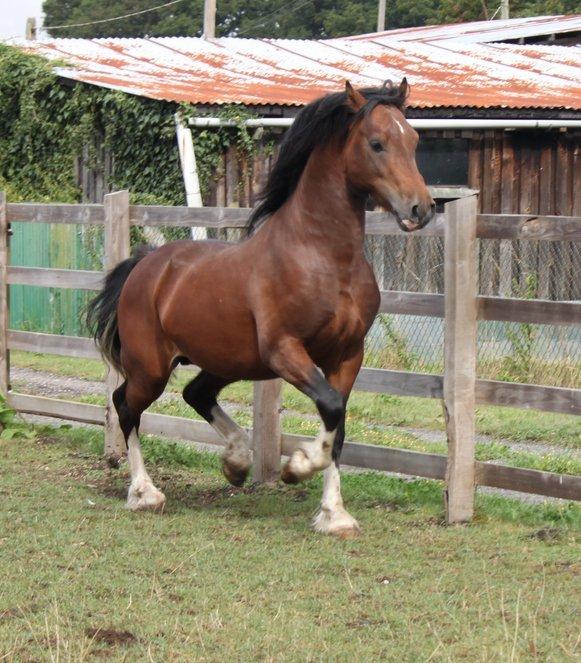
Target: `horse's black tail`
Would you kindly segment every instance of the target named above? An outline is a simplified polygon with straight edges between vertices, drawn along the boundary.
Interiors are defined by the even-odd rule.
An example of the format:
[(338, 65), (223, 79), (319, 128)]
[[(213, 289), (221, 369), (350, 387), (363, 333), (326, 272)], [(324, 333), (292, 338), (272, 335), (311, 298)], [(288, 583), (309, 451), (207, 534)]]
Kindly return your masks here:
[(117, 311), (119, 299), (123, 286), (132, 270), (145, 255), (153, 249), (149, 247), (139, 247), (131, 257), (121, 262), (106, 275), (103, 287), (99, 293), (89, 304), (87, 308), (86, 323), (102, 355), (114, 368), (123, 373), (121, 362), (121, 345), (118, 330), (118, 316)]

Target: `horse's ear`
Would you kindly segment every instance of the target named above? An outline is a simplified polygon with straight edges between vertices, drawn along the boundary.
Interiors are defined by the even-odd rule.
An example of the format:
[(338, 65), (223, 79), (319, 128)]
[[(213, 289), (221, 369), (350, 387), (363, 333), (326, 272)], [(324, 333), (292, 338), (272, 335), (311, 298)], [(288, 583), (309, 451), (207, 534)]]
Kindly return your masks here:
[(401, 97), (404, 101), (405, 102), (409, 93), (410, 86), (409, 85), (406, 77), (404, 77), (401, 82), (399, 86), (399, 93)]
[(366, 101), (365, 97), (361, 93), (354, 89), (350, 82), (347, 80), (345, 84), (345, 89), (347, 100), (348, 105), (352, 107), (356, 111), (358, 111), (365, 105)]

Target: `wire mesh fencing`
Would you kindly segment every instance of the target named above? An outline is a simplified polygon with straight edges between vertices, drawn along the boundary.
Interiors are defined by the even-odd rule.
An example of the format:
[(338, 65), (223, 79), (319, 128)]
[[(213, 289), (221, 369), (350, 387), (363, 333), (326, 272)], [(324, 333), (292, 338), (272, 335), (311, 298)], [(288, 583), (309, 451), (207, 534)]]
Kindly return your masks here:
[[(482, 378), (576, 388), (581, 387), (581, 328), (573, 326), (489, 321), (480, 321), (478, 325), (477, 375)], [(581, 248), (578, 243), (498, 240), (479, 240), (479, 294), (489, 296), (499, 296), (518, 299), (545, 299), (555, 301), (577, 301), (581, 299)], [(367, 338), (365, 362), (366, 366), (424, 373), (443, 373), (444, 322), (439, 318), (393, 314), (379, 314)], [(366, 255), (374, 270), (380, 289), (430, 293), (444, 293), (444, 252), (443, 237), (417, 237), (367, 236), (365, 247)]]

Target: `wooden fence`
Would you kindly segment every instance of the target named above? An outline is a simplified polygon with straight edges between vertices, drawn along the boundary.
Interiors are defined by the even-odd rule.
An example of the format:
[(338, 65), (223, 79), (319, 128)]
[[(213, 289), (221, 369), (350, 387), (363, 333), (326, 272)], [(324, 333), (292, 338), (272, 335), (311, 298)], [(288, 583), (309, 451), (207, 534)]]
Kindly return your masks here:
[[(476, 379), (475, 373), (477, 320), (494, 320), (567, 325), (581, 325), (581, 302), (512, 299), (477, 295), (477, 240), (482, 239), (557, 241), (581, 242), (581, 217), (477, 214), (477, 196), (470, 194), (447, 204), (445, 211), (416, 235), (445, 237), (445, 295), (382, 290), (380, 312), (438, 317), (445, 319), (445, 367), (444, 376), (363, 367), (354, 386), (356, 390), (410, 396), (444, 399), (449, 450), (446, 456), (346, 442), (341, 461), (349, 465), (446, 481), (446, 512), (448, 522), (466, 521), (472, 517), (474, 486), (482, 485), (581, 501), (581, 477), (511, 467), (474, 460), (475, 404), (491, 404), (581, 415), (581, 390)], [(100, 358), (91, 339), (8, 329), (8, 285), (15, 284), (94, 290), (101, 288), (102, 272), (9, 266), (8, 236), (11, 222), (104, 225), (106, 269), (128, 256), (130, 226), (163, 227), (243, 228), (249, 211), (242, 208), (197, 208), (130, 205), (127, 191), (105, 195), (104, 204), (65, 204), (9, 203), (0, 192), (0, 392), (5, 393), (9, 404), (19, 412), (55, 417), (105, 426), (105, 452), (110, 456), (120, 455), (123, 446), (110, 397), (119, 379), (110, 371), (106, 381), (107, 403), (105, 407), (19, 393), (10, 389), (9, 350), (20, 350), (76, 357)], [(280, 433), (280, 381), (255, 382), (253, 445), (255, 480), (266, 481), (277, 477), (281, 454), (289, 455), (305, 437)], [(152, 413), (143, 414), (141, 432), (216, 445), (224, 444), (220, 437), (204, 422)], [(372, 235), (402, 235), (394, 218), (386, 213), (368, 212), (365, 231)]]

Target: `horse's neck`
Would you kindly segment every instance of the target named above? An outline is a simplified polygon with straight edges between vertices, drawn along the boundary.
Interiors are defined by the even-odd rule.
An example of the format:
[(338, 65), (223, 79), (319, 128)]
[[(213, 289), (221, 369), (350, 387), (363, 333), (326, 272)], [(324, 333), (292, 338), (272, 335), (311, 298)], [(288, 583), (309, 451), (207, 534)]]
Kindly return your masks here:
[(342, 255), (346, 258), (359, 258), (363, 251), (365, 207), (363, 197), (349, 191), (341, 152), (339, 148), (332, 145), (322, 149), (317, 147), (311, 156), (285, 211), (288, 217), (283, 223), (291, 230), (295, 241), (320, 244), (321, 250)]

